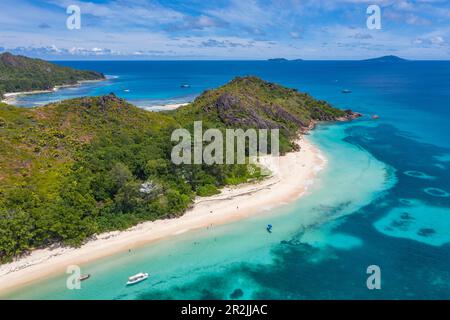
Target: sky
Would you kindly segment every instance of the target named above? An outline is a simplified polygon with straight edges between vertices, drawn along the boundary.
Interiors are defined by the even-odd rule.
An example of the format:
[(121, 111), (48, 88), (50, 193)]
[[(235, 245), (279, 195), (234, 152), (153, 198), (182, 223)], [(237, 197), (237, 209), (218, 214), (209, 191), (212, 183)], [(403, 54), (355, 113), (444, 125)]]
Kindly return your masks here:
[[(53, 60), (124, 60), (155, 60), (200, 59), (255, 60), (273, 58), (328, 60), (361, 59), (393, 54), (408, 59), (427, 59), (450, 60), (450, 0), (226, 0), (67, 0), (0, 0), (0, 52), (9, 51), (13, 53)], [(71, 17), (66, 11), (71, 4), (80, 7), (80, 29), (68, 29), (66, 20)], [(366, 12), (370, 5), (377, 5), (380, 9), (380, 29), (368, 29), (367, 20), (371, 15)]]

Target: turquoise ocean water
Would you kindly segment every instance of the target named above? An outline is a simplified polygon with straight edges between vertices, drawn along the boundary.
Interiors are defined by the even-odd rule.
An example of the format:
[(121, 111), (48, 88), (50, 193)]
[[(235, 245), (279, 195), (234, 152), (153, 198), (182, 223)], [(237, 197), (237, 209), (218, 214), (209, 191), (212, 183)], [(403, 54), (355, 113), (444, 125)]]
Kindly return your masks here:
[[(92, 273), (92, 278), (83, 283), (82, 290), (66, 290), (66, 275), (62, 274), (17, 290), (1, 298), (55, 299), (367, 299), (450, 299), (450, 62), (411, 62), (395, 64), (378, 64), (363, 62), (312, 61), (279, 63), (259, 61), (170, 61), (164, 62), (66, 62), (62, 64), (79, 68), (97, 70), (109, 75), (109, 80), (60, 90), (55, 93), (18, 97), (17, 105), (31, 106), (82, 95), (98, 95), (113, 92), (139, 106), (149, 109), (155, 105), (190, 101), (204, 90), (221, 85), (238, 75), (253, 75), (307, 92), (340, 108), (351, 108), (368, 116), (354, 122), (320, 126), (308, 137), (324, 151), (329, 165), (320, 174), (307, 196), (279, 208), (262, 208), (258, 216), (234, 223), (190, 232), (82, 266), (83, 273)], [(368, 290), (366, 268), (376, 264), (381, 268), (382, 290)], [(151, 279), (132, 287), (125, 287), (126, 277), (141, 271), (152, 273)], [(270, 222), (275, 232), (268, 234), (264, 228)], [(373, 120), (367, 115), (379, 114), (380, 120)], [(341, 94), (342, 89), (352, 89), (352, 94)], [(182, 88), (181, 84), (189, 84), (190, 88)]]

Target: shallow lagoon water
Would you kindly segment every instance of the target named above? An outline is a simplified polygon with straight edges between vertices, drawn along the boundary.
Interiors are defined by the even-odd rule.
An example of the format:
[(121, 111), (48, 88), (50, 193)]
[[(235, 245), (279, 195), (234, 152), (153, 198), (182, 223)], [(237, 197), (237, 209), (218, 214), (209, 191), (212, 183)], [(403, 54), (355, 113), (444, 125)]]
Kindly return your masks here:
[(395, 237), (401, 237), (411, 239), (431, 245), (440, 246), (450, 242), (450, 219), (448, 219), (449, 211), (444, 208), (429, 206), (419, 201), (412, 201), (410, 206), (397, 207), (393, 209), (384, 217), (375, 223), (376, 229), (385, 234)]
[[(368, 204), (383, 191), (392, 187), (396, 179), (393, 171), (366, 152), (342, 141), (346, 125), (335, 125), (323, 131), (319, 128), (310, 138), (327, 151), (328, 165), (311, 188), (308, 195), (291, 204), (263, 212), (258, 216), (226, 225), (194, 231), (148, 245), (142, 248), (104, 259), (82, 267), (83, 273), (92, 273), (92, 278), (83, 284), (82, 290), (65, 290), (66, 275), (62, 275), (44, 282), (35, 284), (12, 295), (18, 298), (44, 298), (106, 299), (161, 298), (205, 298), (208, 294), (193, 288), (187, 289), (180, 288), (202, 279), (220, 277), (222, 282), (218, 288), (223, 287), (223, 292), (216, 292), (217, 298), (225, 298), (235, 290), (236, 280), (244, 294), (243, 298), (252, 298), (251, 292), (257, 291), (257, 282), (234, 276), (236, 268), (248, 268), (254, 265), (271, 267), (277, 259), (273, 252), (278, 247), (283, 247), (301, 232), (300, 243), (322, 248), (331, 247), (339, 249), (346, 249), (362, 245), (361, 240), (351, 235), (346, 235), (326, 229), (320, 229), (320, 226), (351, 213)], [(150, 272), (151, 277), (148, 281), (134, 287), (125, 287), (124, 283), (128, 276), (141, 271)], [(270, 222), (274, 227), (274, 232), (270, 235), (264, 228)], [(318, 230), (322, 230), (320, 236), (311, 236)]]
[[(450, 198), (445, 196), (450, 189), (449, 159), (450, 151), (450, 104), (450, 62), (419, 62), (397, 65), (371, 65), (354, 62), (308, 62), (297, 64), (277, 64), (276, 68), (268, 62), (119, 62), (67, 62), (72, 66), (92, 69), (119, 76), (105, 85), (82, 86), (71, 91), (72, 96), (108, 93), (112, 91), (128, 100), (154, 104), (189, 101), (203, 90), (220, 85), (236, 75), (254, 74), (309, 93), (338, 107), (349, 108), (366, 113), (366, 117), (353, 123), (319, 126), (309, 138), (322, 149), (329, 161), (306, 196), (295, 202), (279, 208), (261, 208), (261, 215), (235, 223), (187, 233), (83, 266), (83, 272), (93, 275), (78, 292), (65, 290), (65, 275), (60, 275), (10, 293), (9, 298), (140, 299), (184, 299), (197, 298), (224, 299), (238, 296), (233, 293), (242, 291), (241, 299), (261, 298), (286, 299), (400, 299), (450, 299)], [(379, 265), (382, 273), (382, 290), (369, 291), (366, 286), (366, 268), (373, 264)], [(124, 286), (127, 277), (140, 271), (148, 271), (153, 276), (145, 282), (130, 288)], [(275, 231), (269, 235), (264, 228), (270, 222)], [(179, 88), (180, 82), (192, 84), (187, 90)], [(340, 94), (342, 88), (351, 88), (352, 94)], [(369, 119), (371, 114), (381, 115), (378, 121)], [(64, 89), (56, 94), (66, 98)], [(39, 99), (50, 99), (52, 95), (43, 95)], [(35, 96), (27, 96), (31, 106)]]

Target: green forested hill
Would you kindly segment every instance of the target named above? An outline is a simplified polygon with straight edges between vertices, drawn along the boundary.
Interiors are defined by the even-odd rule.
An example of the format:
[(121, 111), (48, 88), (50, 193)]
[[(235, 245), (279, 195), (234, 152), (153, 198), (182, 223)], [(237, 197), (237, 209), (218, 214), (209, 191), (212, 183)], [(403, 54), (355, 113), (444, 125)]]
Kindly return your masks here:
[(280, 128), (285, 152), (292, 148), (290, 140), (300, 129), (305, 128), (314, 120), (334, 120), (353, 117), (353, 113), (338, 110), (305, 94), (251, 77), (237, 78), (221, 88), (205, 92), (191, 104), (172, 112), (158, 113), (142, 110), (113, 95), (73, 99), (29, 109), (0, 104), (0, 260), (5, 261), (28, 250), (56, 243), (78, 245), (93, 234), (110, 230), (124, 229), (143, 221), (179, 216), (191, 205), (195, 195), (212, 195), (222, 186), (260, 178), (260, 169), (251, 170), (247, 165), (174, 165), (169, 158), (174, 142), (169, 141), (174, 128), (192, 128), (193, 120), (203, 120), (205, 128)]
[(219, 88), (205, 92), (190, 105), (180, 108), (174, 112), (174, 116), (179, 122), (193, 121), (193, 119), (202, 119), (205, 127), (211, 126), (216, 128), (219, 123), (222, 127), (241, 128), (272, 129), (276, 128), (280, 129), (280, 147), (282, 152), (290, 151), (294, 146), (291, 142), (298, 133), (299, 129), (307, 129), (313, 121), (334, 121), (340, 119), (352, 118), (356, 115), (349, 110), (341, 110), (334, 108), (325, 101), (317, 100), (305, 93), (300, 93), (296, 89), (292, 89), (268, 82), (256, 77), (237, 77), (227, 84)]
[(71, 85), (83, 80), (97, 80), (105, 78), (103, 74), (93, 71), (83, 71), (57, 65), (43, 60), (30, 58), (22, 56), (16, 56), (9, 53), (2, 53), (0, 56), (0, 98), (4, 93), (11, 92), (17, 92), (39, 90), (49, 90), (58, 85)]

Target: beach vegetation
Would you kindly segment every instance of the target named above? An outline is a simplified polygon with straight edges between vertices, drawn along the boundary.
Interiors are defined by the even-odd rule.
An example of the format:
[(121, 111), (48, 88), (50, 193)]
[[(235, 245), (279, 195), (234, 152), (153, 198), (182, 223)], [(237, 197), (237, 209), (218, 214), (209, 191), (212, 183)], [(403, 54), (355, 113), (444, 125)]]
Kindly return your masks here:
[(6, 93), (21, 92), (43, 90), (52, 90), (55, 86), (70, 85), (75, 85), (78, 81), (93, 80), (101, 80), (106, 78), (101, 72), (78, 70), (68, 67), (58, 65), (39, 59), (34, 59), (5, 52), (0, 55), (0, 98)]
[(306, 130), (313, 121), (332, 121), (351, 114), (331, 107), (328, 103), (314, 99), (309, 95), (252, 77), (235, 79), (220, 88), (203, 93), (191, 104), (169, 112), (150, 112), (134, 106), (112, 94), (98, 97), (85, 97), (62, 101), (35, 108), (20, 108), (0, 103), (0, 261), (4, 262), (34, 249), (57, 245), (79, 246), (99, 233), (115, 230), (124, 230), (141, 222), (180, 216), (193, 204), (196, 197), (218, 194), (223, 186), (262, 179), (261, 169), (255, 164), (174, 164), (171, 160), (171, 151), (175, 144), (170, 138), (174, 129), (185, 128), (193, 135), (194, 121), (202, 121), (204, 129), (215, 128), (223, 131), (230, 128), (280, 129), (280, 148), (285, 153), (296, 147), (293, 141), (301, 130)]

